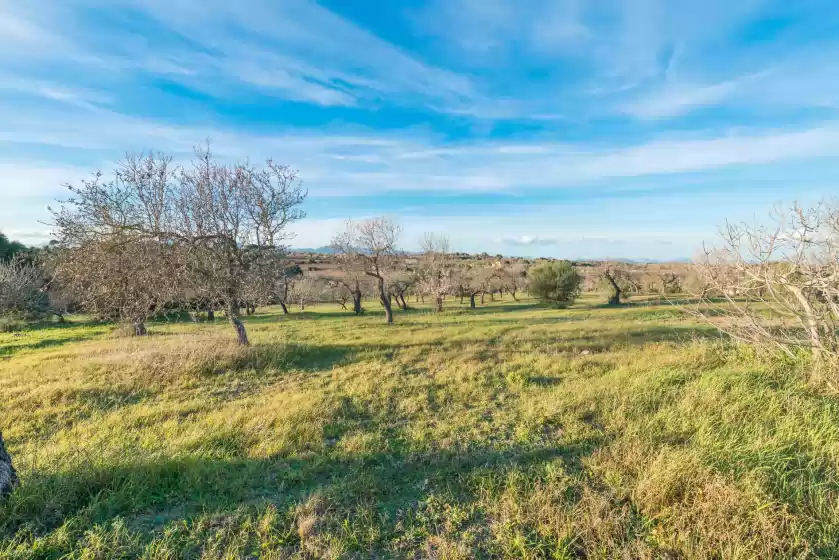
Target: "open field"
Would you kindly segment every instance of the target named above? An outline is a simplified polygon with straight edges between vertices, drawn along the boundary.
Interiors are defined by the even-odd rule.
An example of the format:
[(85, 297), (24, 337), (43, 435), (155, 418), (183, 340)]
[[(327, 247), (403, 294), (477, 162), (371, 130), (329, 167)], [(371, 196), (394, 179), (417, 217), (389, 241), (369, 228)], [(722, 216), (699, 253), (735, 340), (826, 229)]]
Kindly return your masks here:
[(498, 302), (470, 311), (449, 298), (450, 309), (439, 315), (422, 308), (396, 314), (396, 325), (384, 325), (377, 304), (368, 302), (368, 314), (358, 318), (330, 304), (285, 316), (270, 308), (246, 320), (253, 347), (240, 349), (228, 324), (152, 323), (148, 339), (116, 337), (108, 325), (77, 324), (0, 335), (0, 424), (21, 475), (22, 486), (0, 509), (0, 558), (238, 558), (243, 557), (472, 558), (704, 558), (839, 557), (839, 400), (807, 384), (804, 366), (765, 361), (723, 341), (667, 303), (641, 302), (611, 309), (586, 296), (568, 310), (545, 309), (531, 300)]

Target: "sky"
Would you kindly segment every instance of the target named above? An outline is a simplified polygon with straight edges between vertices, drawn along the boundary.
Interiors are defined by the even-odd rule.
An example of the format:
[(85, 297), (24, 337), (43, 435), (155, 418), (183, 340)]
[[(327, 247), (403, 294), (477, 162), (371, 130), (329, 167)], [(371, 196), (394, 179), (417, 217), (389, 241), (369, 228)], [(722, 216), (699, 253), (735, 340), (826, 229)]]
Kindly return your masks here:
[(423, 231), (446, 234), (458, 251), (572, 258), (682, 259), (692, 257), (726, 219), (760, 221), (776, 203), (809, 202), (835, 195), (839, 164), (839, 3), (834, 0), (371, 0), (241, 0), (0, 0), (0, 229), (12, 238), (39, 245), (49, 240), (49, 205), (67, 196), (65, 183), (77, 184), (98, 169), (108, 175), (125, 152), (160, 151), (186, 163), (194, 146), (209, 139), (217, 156), (230, 161), (273, 159), (296, 168), (310, 195), (303, 206), (309, 217), (294, 226), (296, 248), (324, 246), (346, 218), (389, 216), (402, 224), (404, 249), (416, 249)]

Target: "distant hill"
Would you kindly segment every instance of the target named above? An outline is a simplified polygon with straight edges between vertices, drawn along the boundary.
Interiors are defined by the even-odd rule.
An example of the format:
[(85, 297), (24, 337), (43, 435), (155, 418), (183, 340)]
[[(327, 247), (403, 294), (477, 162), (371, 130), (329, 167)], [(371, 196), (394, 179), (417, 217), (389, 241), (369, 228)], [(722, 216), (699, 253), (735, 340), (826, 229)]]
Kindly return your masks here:
[(303, 253), (326, 254), (335, 254), (335, 251), (332, 247), (326, 246), (315, 248), (293, 248), (289, 249), (289, 252), (294, 253)]

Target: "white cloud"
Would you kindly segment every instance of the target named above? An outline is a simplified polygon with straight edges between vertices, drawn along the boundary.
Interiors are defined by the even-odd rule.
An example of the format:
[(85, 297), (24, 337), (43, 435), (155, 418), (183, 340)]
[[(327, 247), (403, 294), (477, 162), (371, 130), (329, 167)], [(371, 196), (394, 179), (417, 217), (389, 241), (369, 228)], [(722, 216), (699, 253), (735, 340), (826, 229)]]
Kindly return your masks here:
[(535, 236), (524, 235), (517, 238), (508, 238), (510, 237), (496, 239), (496, 242), (507, 245), (520, 246), (552, 246), (557, 244), (559, 242), (554, 238), (546, 238)]

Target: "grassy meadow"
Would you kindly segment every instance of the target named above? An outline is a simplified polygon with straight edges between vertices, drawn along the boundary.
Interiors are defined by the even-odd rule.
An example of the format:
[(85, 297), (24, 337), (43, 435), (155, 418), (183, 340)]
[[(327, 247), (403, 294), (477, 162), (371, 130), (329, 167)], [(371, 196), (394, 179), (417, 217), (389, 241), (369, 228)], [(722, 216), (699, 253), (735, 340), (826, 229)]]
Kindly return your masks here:
[(395, 314), (396, 324), (384, 325), (377, 302), (367, 302), (367, 315), (357, 317), (330, 304), (285, 316), (271, 308), (246, 319), (252, 346), (240, 349), (228, 324), (154, 323), (145, 339), (119, 337), (111, 326), (78, 322), (0, 335), (0, 424), (23, 484), (0, 508), (0, 558), (839, 558), (839, 398), (809, 381), (805, 366), (764, 359), (719, 339), (716, 333), (666, 302), (640, 301), (612, 309), (587, 296), (565, 311), (546, 308), (531, 300), (495, 302), (472, 311), (450, 298), (448, 311), (438, 315), (423, 307)]

